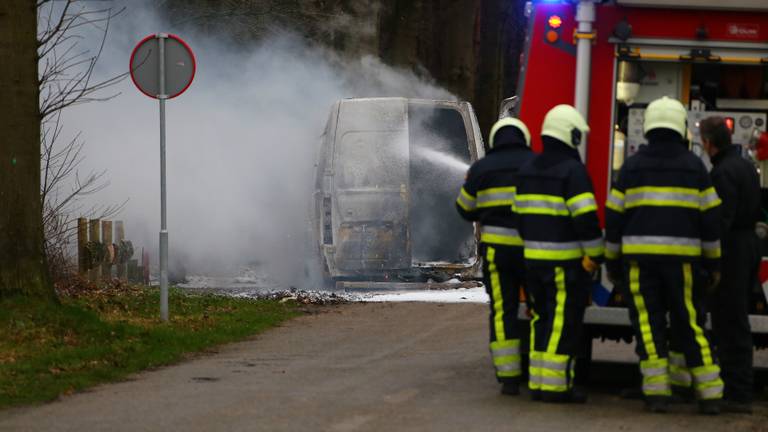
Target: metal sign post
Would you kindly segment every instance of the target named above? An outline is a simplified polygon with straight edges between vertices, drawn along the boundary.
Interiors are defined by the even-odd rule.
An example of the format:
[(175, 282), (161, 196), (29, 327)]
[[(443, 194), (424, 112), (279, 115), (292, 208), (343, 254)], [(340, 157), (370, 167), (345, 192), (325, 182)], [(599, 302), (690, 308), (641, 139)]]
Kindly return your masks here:
[(165, 84), (165, 41), (168, 35), (158, 34), (159, 58), (159, 114), (160, 136), (160, 155), (161, 173), (160, 177), (161, 185), (161, 230), (159, 235), (160, 259), (160, 308), (161, 320), (168, 321), (168, 278), (167, 274), (168, 256), (167, 206), (166, 169), (166, 150), (165, 103), (167, 98)]
[(168, 295), (168, 240), (167, 217), (166, 156), (166, 119), (165, 112), (166, 100), (178, 96), (188, 88), (194, 77), (196, 66), (194, 55), (188, 45), (177, 36), (164, 33), (159, 33), (145, 38), (135, 47), (130, 60), (130, 71), (134, 84), (145, 94), (159, 100), (160, 150), (161, 217), (161, 228), (159, 236), (160, 274), (160, 316), (163, 321), (169, 320)]

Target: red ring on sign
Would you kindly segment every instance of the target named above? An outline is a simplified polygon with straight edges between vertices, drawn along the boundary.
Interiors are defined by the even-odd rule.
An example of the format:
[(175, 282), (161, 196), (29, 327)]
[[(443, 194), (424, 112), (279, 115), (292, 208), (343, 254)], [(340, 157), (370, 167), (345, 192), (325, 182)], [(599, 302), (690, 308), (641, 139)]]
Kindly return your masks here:
[[(173, 34), (167, 34), (168, 38), (174, 39), (182, 44), (190, 54), (192, 62), (192, 74), (188, 83), (181, 91), (174, 95), (167, 97), (167, 99), (172, 99), (184, 93), (191, 85), (196, 74), (196, 57), (190, 46), (181, 38)], [(134, 84), (142, 93), (151, 98), (158, 99), (157, 96), (146, 92), (138, 85), (134, 77), (131, 67), (135, 56), (140, 46), (144, 44), (147, 41), (154, 38), (158, 38), (158, 34), (151, 34), (142, 39), (134, 48), (129, 59), (129, 73)]]
[(192, 74), (188, 83), (179, 93), (168, 98), (169, 99), (175, 98), (185, 92), (190, 86), (194, 79), (196, 72), (196, 58), (191, 48), (184, 40), (177, 36), (173, 34), (168, 34), (168, 37), (176, 40), (182, 44), (187, 50), (190, 54), (192, 62)]

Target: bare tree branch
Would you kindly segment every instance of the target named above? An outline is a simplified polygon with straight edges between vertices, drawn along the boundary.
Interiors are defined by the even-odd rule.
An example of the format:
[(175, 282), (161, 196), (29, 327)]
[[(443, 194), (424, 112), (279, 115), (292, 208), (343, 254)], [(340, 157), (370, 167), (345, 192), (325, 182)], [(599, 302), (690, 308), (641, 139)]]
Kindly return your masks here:
[[(124, 79), (127, 72), (94, 83), (94, 70), (103, 52), (111, 20), (123, 12), (124, 8), (116, 11), (111, 8), (88, 9), (84, 0), (38, 0), (38, 58), (40, 95), (41, 141), (41, 192), (46, 254), (53, 274), (62, 276), (71, 269), (71, 254), (77, 231), (75, 215), (93, 218), (106, 218), (116, 216), (124, 207), (127, 201), (114, 205), (101, 205), (85, 208), (82, 203), (83, 198), (101, 191), (109, 185), (105, 171), (92, 171), (82, 177), (77, 169), (84, 160), (84, 144), (79, 133), (62, 144), (62, 111), (67, 107), (88, 102), (110, 100), (120, 93), (101, 95), (102, 91)], [(97, 50), (93, 53), (79, 45), (86, 40), (77, 30), (89, 27), (101, 32)]]

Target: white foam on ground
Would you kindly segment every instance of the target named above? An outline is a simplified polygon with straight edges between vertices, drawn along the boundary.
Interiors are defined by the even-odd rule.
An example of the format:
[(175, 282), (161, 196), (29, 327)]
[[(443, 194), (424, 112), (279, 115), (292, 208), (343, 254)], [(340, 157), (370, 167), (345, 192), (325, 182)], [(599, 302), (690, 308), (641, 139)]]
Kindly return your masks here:
[(418, 291), (409, 291), (367, 294), (361, 294), (359, 300), (367, 302), (423, 302), (446, 303), (489, 303), (489, 297), (483, 287), (477, 288), (448, 290)]

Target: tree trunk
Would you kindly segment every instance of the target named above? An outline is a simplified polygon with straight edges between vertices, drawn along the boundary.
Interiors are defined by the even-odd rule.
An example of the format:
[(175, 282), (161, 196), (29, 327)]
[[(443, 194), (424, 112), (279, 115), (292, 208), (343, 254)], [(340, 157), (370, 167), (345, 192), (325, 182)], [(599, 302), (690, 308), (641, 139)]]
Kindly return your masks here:
[(0, 94), (0, 298), (18, 294), (52, 300), (56, 297), (48, 273), (44, 252), (40, 183), (40, 127), (37, 58), (37, 31), (36, 2), (28, 0), (2, 0), (0, 6)]

